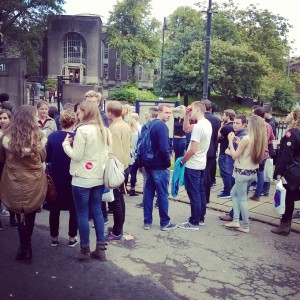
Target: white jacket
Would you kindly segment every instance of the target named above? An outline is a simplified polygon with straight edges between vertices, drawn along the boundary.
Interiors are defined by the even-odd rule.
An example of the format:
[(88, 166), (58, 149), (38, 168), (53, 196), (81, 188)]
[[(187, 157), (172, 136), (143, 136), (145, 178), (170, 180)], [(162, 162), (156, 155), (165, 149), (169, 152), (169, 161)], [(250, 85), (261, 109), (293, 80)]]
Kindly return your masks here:
[[(106, 159), (110, 150), (109, 146), (103, 143), (102, 137), (99, 136), (97, 126), (94, 124), (88, 124), (79, 126), (76, 132), (73, 143), (73, 148), (68, 141), (64, 141), (62, 145), (65, 152), (71, 159), (70, 169), (70, 173), (72, 176), (76, 176), (84, 178), (90, 178), (101, 179), (103, 178), (104, 170)], [(111, 135), (108, 129), (105, 128), (109, 137), (110, 142), (111, 140)]]

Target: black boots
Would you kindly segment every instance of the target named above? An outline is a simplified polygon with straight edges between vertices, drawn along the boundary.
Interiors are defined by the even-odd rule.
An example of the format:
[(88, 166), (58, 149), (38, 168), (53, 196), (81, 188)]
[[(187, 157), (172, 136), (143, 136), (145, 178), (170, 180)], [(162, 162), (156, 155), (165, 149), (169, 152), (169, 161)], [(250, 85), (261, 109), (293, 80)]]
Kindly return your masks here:
[(21, 260), (28, 264), (32, 263), (31, 262), (32, 256), (32, 251), (31, 246), (27, 247), (24, 247), (20, 246), (17, 253), (16, 258), (16, 260)]
[(105, 250), (107, 250), (106, 245), (108, 244), (104, 242), (99, 242), (96, 244), (96, 248), (95, 251), (91, 252), (91, 256), (92, 258), (97, 259), (103, 262), (107, 260), (106, 259)]
[(271, 230), (272, 233), (280, 235), (287, 236), (290, 234), (291, 225), (291, 221), (285, 221), (287, 222), (280, 221), (280, 223), (279, 227), (276, 228)]

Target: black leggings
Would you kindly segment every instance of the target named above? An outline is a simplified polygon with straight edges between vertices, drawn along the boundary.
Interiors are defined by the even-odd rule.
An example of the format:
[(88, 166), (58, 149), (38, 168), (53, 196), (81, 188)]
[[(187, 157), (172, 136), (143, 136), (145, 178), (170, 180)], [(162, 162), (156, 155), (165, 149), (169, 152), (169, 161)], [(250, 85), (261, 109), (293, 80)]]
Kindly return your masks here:
[(24, 220), (21, 220), (21, 216), (20, 214), (16, 214), (18, 222), (18, 230), (19, 234), (20, 242), (21, 247), (25, 249), (26, 248), (30, 248), (31, 246), (31, 239), (34, 227), (36, 214), (36, 211), (33, 211), (33, 212), (25, 214)]
[(288, 186), (289, 185), (284, 185), (284, 186), (286, 190), (286, 197), (285, 206), (286, 204), (285, 212), (282, 216), (282, 219), (280, 219), (284, 222), (287, 222), (292, 220), (292, 217), (295, 205), (294, 201), (299, 200), (300, 200), (300, 190), (291, 191)]

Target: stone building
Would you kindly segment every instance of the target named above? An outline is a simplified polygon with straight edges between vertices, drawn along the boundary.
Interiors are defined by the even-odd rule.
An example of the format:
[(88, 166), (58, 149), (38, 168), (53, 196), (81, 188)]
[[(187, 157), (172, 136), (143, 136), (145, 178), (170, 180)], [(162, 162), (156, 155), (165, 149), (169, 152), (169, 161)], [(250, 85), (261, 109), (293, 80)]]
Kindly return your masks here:
[[(56, 78), (56, 76), (61, 75), (70, 77), (69, 84), (73, 85), (95, 86), (99, 86), (99, 90), (107, 97), (108, 89), (117, 85), (125, 85), (130, 81), (131, 71), (129, 67), (118, 59), (118, 54), (114, 49), (110, 49), (106, 41), (105, 28), (99, 15), (62, 15), (54, 16), (49, 20), (45, 55), (46, 55), (44, 66), (45, 72), (48, 77)], [(149, 89), (153, 88), (153, 75), (150, 76), (142, 66), (138, 66), (136, 72), (138, 81), (137, 84), (140, 89)]]

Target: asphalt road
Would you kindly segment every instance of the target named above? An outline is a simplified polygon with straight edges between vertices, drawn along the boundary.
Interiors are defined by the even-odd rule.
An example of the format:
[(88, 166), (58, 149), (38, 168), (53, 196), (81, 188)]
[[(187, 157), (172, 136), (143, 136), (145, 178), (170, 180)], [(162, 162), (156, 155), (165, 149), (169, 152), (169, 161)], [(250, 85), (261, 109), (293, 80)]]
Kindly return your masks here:
[[(62, 213), (60, 245), (55, 248), (51, 247), (48, 226), (48, 212), (44, 210), (37, 217), (33, 240), (33, 261), (31, 265), (25, 265), (14, 260), (18, 245), (17, 229), (9, 228), (7, 218), (2, 218), (7, 227), (0, 234), (0, 299), (44, 299), (153, 299), (270, 299), (300, 299), (300, 235), (292, 232), (288, 238), (271, 234), (271, 226), (257, 222), (251, 222), (251, 233), (247, 234), (225, 229), (216, 212), (208, 210), (205, 225), (198, 231), (190, 231), (177, 228), (168, 232), (161, 231), (159, 227), (158, 209), (153, 209), (154, 223), (150, 231), (142, 229), (143, 219), (142, 210), (134, 206), (140, 201), (140, 197), (126, 197), (126, 223), (123, 232), (133, 236), (134, 240), (123, 240), (109, 244), (107, 255), (109, 261), (103, 263), (95, 261), (87, 263), (80, 263), (74, 260), (74, 254), (79, 248), (72, 249), (67, 246), (67, 214)], [(189, 205), (170, 201), (170, 215), (174, 223), (183, 222), (189, 215)], [(93, 229), (91, 227), (91, 244), (93, 248), (95, 242)], [(110, 226), (113, 221), (110, 216)]]

